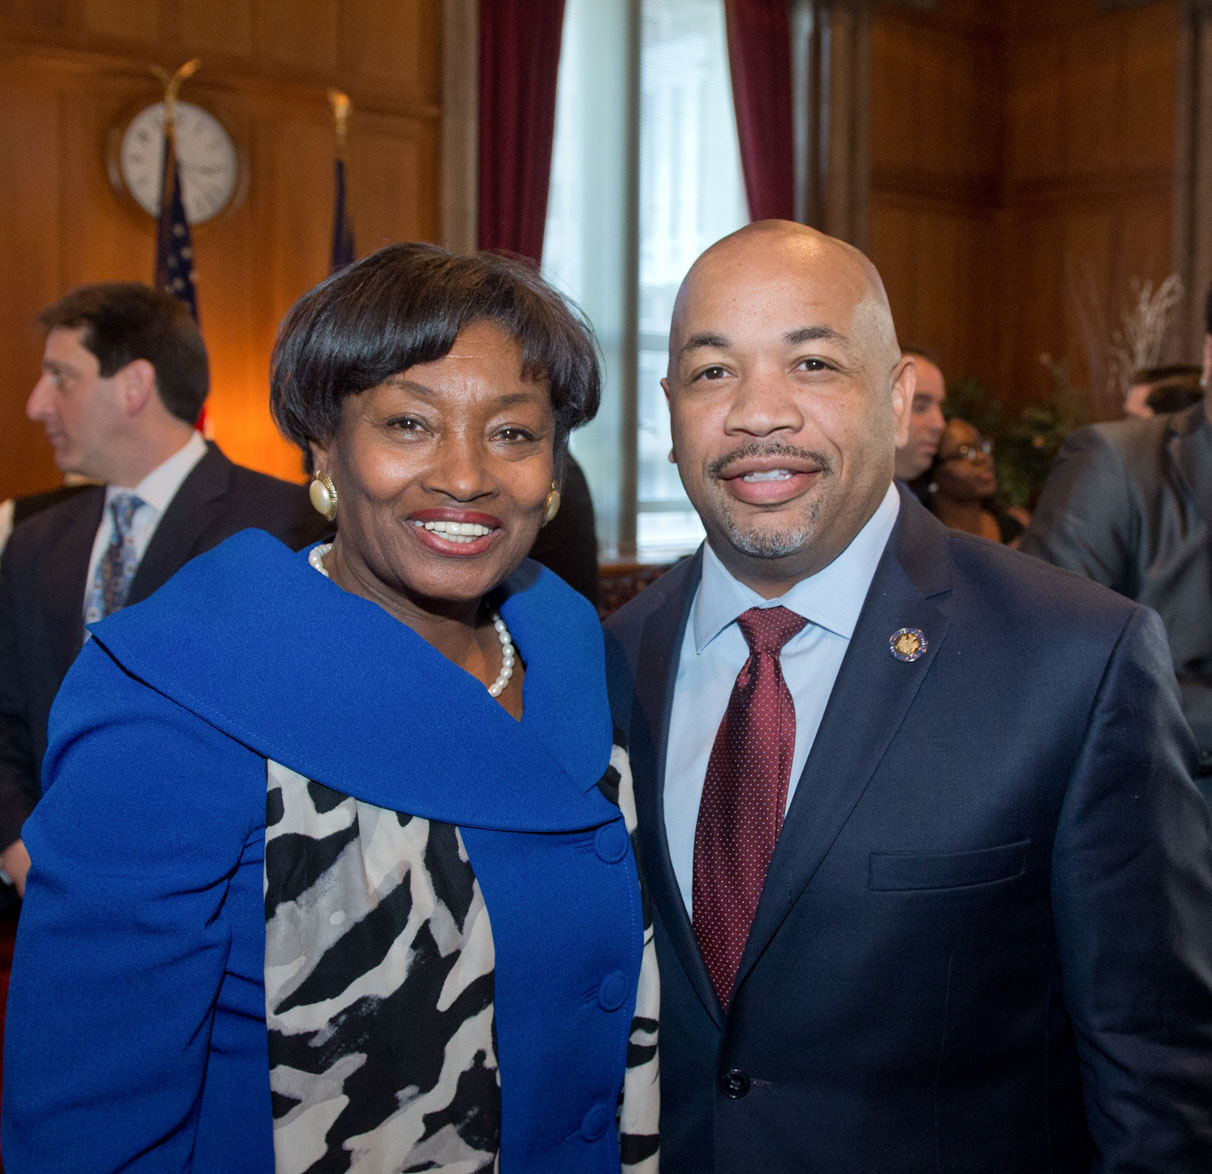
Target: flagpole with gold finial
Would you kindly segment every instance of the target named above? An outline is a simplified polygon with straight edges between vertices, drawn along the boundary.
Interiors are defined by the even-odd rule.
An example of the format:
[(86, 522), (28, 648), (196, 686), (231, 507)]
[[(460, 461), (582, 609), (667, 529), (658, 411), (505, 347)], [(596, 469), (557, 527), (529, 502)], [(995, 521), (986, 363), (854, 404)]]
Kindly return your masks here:
[(181, 85), (193, 75), (201, 65), (200, 59), (195, 58), (182, 65), (172, 74), (158, 65), (152, 65), (151, 70), (165, 88), (165, 133), (172, 135), (174, 126), (176, 101)]
[(198, 317), (192, 238), (182, 193), (179, 164), (176, 153), (175, 124), (178, 96), (182, 84), (195, 74), (201, 63), (199, 59), (192, 59), (171, 73), (157, 65), (151, 65), (151, 71), (164, 85), (164, 144), (160, 207), (156, 234), (155, 287), (170, 293), (187, 306), (196, 321)]
[(347, 132), (348, 121), (351, 109), (350, 99), (347, 94), (334, 88), (329, 88), (327, 92), (335, 123), (336, 149), (339, 157), (343, 158)]

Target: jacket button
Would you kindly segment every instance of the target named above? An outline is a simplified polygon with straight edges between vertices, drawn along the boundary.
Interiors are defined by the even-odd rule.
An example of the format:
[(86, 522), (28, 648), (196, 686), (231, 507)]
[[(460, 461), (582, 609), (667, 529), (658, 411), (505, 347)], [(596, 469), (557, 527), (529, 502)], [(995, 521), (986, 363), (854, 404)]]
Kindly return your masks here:
[(620, 972), (616, 971), (607, 975), (600, 985), (598, 993), (598, 1001), (600, 1006), (604, 1011), (611, 1012), (618, 1010), (626, 1001), (630, 990), (630, 986), (625, 975)]
[(740, 1099), (747, 1095), (750, 1088), (750, 1078), (744, 1070), (737, 1068), (732, 1068), (722, 1075), (719, 1082), (721, 1090), (725, 1095), (732, 1099)]
[(605, 1106), (600, 1103), (590, 1108), (584, 1116), (581, 1127), (581, 1137), (588, 1142), (595, 1142), (605, 1135), (614, 1120), (614, 1114)]
[(603, 862), (612, 864), (619, 863), (626, 857), (629, 843), (627, 833), (620, 819), (599, 828), (595, 835), (594, 842), (595, 852)]

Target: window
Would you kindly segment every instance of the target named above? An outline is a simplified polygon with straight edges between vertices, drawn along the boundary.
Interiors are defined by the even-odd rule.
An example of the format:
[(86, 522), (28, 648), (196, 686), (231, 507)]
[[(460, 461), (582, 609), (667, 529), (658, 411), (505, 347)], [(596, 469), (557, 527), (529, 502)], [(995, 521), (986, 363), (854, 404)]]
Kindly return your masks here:
[(704, 247), (748, 221), (730, 87), (722, 0), (566, 0), (552, 175), (544, 253), (544, 274), (583, 306), (598, 332), (605, 361), (606, 388), (600, 418), (573, 437), (573, 450), (590, 480), (605, 557), (665, 559), (694, 548), (703, 532), (667, 457), (671, 444), (661, 381), (666, 369), (669, 321), (677, 289), (688, 268)]

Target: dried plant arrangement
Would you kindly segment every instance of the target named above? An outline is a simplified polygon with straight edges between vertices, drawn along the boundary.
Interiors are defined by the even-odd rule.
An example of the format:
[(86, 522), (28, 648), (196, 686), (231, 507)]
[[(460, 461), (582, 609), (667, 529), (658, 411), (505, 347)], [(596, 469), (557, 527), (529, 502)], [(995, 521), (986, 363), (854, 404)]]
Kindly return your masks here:
[(1069, 306), (1086, 362), (1092, 413), (1095, 419), (1115, 418), (1122, 414), (1122, 407), (1136, 370), (1157, 365), (1184, 288), (1180, 275), (1172, 273), (1155, 286), (1152, 280), (1132, 279), (1117, 316), (1109, 312), (1092, 264), (1087, 263), (1069, 266)]
[(1109, 347), (1108, 374), (1122, 402), (1131, 387), (1134, 371), (1159, 364), (1162, 348), (1173, 314), (1183, 295), (1183, 282), (1177, 273), (1171, 273), (1154, 289), (1151, 281), (1132, 280), (1129, 304), (1122, 313), (1120, 323), (1112, 333)]

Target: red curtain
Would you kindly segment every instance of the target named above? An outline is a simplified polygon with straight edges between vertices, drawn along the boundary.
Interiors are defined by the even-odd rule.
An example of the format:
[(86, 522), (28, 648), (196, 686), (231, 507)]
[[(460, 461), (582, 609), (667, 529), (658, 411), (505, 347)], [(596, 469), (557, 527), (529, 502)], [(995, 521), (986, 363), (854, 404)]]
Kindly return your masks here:
[(731, 76), (748, 206), (752, 220), (772, 218), (795, 219), (795, 187), (790, 25), (787, 0), (725, 0), (726, 23)]
[(481, 249), (503, 249), (541, 260), (555, 122), (557, 72), (560, 53), (564, 0), (480, 0), (480, 90), (478, 234)]

